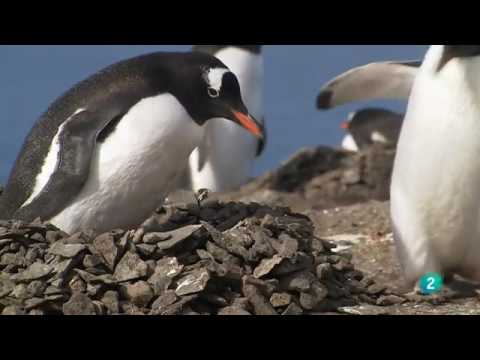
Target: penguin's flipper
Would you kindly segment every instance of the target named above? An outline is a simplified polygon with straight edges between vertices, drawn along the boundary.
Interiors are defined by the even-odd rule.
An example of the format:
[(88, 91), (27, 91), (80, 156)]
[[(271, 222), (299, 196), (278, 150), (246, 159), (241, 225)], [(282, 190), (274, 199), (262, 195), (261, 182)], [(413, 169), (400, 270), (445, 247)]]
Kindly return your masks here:
[(261, 121), (261, 123), (263, 127), (263, 134), (264, 134), (263, 138), (258, 140), (258, 144), (257, 148), (256, 157), (260, 157), (263, 153), (267, 144), (267, 139), (268, 135), (264, 116)]
[(58, 135), (59, 150), (56, 167), (46, 184), (37, 195), (14, 213), (13, 218), (26, 221), (32, 221), (39, 216), (43, 220), (48, 220), (58, 214), (81, 190), (88, 178), (92, 157), (97, 139), (101, 133), (113, 119), (102, 119), (97, 113), (89, 111), (83, 111), (69, 118), (63, 125)]
[(317, 98), (317, 108), (324, 110), (333, 108), (350, 102), (357, 101), (381, 99), (403, 99), (407, 100), (410, 94), (415, 78), (422, 63), (421, 61), (406, 61), (404, 62), (380, 62), (372, 63), (351, 69), (329, 81), (322, 88)]

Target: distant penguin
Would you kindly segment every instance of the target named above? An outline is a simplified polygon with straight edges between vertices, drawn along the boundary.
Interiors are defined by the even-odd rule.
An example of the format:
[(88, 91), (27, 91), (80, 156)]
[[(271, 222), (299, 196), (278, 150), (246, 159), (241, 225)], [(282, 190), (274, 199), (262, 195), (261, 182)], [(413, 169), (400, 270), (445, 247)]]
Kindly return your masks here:
[[(201, 145), (193, 153), (189, 160), (190, 190), (197, 191), (201, 189), (208, 189), (215, 192), (234, 190), (248, 182), (253, 175), (254, 160), (263, 153), (266, 138), (260, 139), (246, 132), (234, 124), (222, 119), (212, 119), (206, 126), (205, 136)], [(252, 115), (263, 124), (263, 58), (261, 45), (198, 45), (193, 48), (194, 51), (207, 53), (213, 55), (223, 62), (237, 76), (240, 86), (243, 100)]]
[(480, 45), (436, 45), (430, 47), (415, 80), (397, 149), (391, 188), (391, 211), (396, 245), (407, 280), (413, 285), (423, 275), (430, 272), (436, 272), (446, 277), (457, 274), (474, 281), (480, 281), (480, 164), (479, 159), (480, 150)]
[(407, 100), (409, 96), (416, 76), (421, 65), (421, 61), (414, 61), (396, 62), (392, 61), (390, 62), (382, 62), (372, 63), (351, 69), (329, 81), (322, 87), (317, 99), (317, 108), (324, 110), (334, 108), (351, 102), (368, 100), (385, 99), (392, 99)]
[(375, 143), (381, 143), (387, 146), (395, 147), (398, 141), (404, 115), (388, 110), (376, 108), (367, 108), (350, 114), (348, 120), (342, 123), (341, 128), (348, 132), (342, 143), (342, 147), (346, 150), (356, 152), (365, 148)]
[(168, 53), (158, 52), (123, 61), (108, 67), (78, 84), (53, 103), (43, 116), (37, 121), (24, 143), (0, 200), (0, 218), (12, 218), (29, 221), (39, 217), (70, 233), (86, 229), (102, 232), (117, 228), (129, 228), (137, 226), (149, 216), (160, 204), (187, 164), (192, 151), (201, 144), (208, 121), (214, 118), (227, 119), (240, 129), (240, 125), (257, 137), (262, 138), (262, 126), (251, 117), (242, 100), (237, 78), (220, 60), (207, 54), (197, 53)]

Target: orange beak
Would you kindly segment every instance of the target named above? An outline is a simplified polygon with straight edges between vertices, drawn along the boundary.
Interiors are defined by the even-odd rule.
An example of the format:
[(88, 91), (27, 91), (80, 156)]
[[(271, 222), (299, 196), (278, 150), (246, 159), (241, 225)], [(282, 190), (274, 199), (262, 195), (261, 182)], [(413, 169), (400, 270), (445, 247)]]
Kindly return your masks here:
[(349, 123), (345, 121), (346, 122), (342, 122), (340, 127), (345, 130), (348, 130), (349, 128)]
[(246, 129), (251, 133), (256, 136), (262, 139), (264, 135), (262, 130), (257, 121), (250, 116), (238, 111), (232, 111), (234, 116), (240, 125)]

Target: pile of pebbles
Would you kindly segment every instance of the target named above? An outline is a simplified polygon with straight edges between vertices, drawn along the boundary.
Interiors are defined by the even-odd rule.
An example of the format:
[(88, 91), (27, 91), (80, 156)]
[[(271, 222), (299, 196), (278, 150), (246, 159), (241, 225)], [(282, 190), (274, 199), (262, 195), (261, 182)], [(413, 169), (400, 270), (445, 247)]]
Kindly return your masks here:
[(273, 208), (257, 204), (223, 203), (208, 201), (199, 208), (198, 204), (162, 207), (137, 230), (116, 230), (96, 236), (92, 233), (67, 234), (51, 225), (38, 220), (30, 224), (14, 221), (0, 221), (0, 313), (7, 315), (48, 315), (52, 314), (83, 315), (129, 314), (134, 315), (194, 315), (198, 314), (237, 315), (292, 315), (335, 312), (342, 307), (365, 303), (378, 305), (389, 302), (390, 295), (354, 267), (348, 254), (336, 253), (333, 244), (313, 236), (313, 225), (307, 217), (292, 213), (286, 208)]

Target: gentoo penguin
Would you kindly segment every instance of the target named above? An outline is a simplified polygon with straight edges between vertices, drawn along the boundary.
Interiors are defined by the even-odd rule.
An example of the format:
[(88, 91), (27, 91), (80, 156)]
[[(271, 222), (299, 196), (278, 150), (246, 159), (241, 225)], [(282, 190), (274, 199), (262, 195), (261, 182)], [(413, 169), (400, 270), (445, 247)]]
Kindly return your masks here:
[[(230, 122), (220, 119), (212, 119), (206, 126), (205, 137), (202, 143), (192, 154), (189, 161), (190, 187), (194, 192), (204, 188), (215, 192), (233, 190), (248, 182), (252, 176), (254, 159), (262, 154), (265, 144), (265, 138), (260, 139), (247, 132)], [(258, 45), (196, 45), (192, 51), (207, 53), (213, 55), (222, 61), (236, 75), (239, 82), (244, 102), (251, 114), (263, 124), (263, 67), (262, 46)]]
[(389, 62), (380, 62), (372, 63), (351, 69), (329, 81), (322, 87), (317, 99), (317, 108), (324, 110), (329, 109), (352, 102), (357, 101), (381, 99), (394, 99), (407, 100), (409, 96), (416, 75), (421, 65), (421, 61), (411, 61), (399, 62), (391, 61)]
[(474, 281), (480, 281), (480, 163), (478, 159), (480, 152), (480, 45), (436, 45), (430, 47), (415, 80), (397, 149), (391, 188), (391, 213), (394, 230), (394, 236), (400, 258), (407, 279), (412, 286), (423, 275), (430, 272), (436, 272), (446, 277), (457, 274)]
[(388, 110), (376, 108), (367, 108), (350, 114), (348, 120), (342, 123), (341, 127), (348, 132), (342, 143), (342, 147), (346, 150), (356, 152), (365, 148), (375, 143), (381, 143), (391, 147), (395, 147), (398, 141), (404, 115)]
[(52, 104), (34, 126), (27, 138), (14, 166), (3, 194), (0, 199), (0, 217), (31, 221), (39, 217), (70, 233), (85, 229), (102, 232), (117, 228), (129, 228), (138, 225), (160, 205), (176, 178), (186, 167), (190, 154), (202, 142), (205, 126), (211, 118), (223, 118), (240, 125), (256, 136), (262, 137), (262, 127), (249, 114), (242, 100), (237, 78), (221, 61), (207, 54), (197, 53), (170, 53), (158, 52), (126, 60), (110, 66), (79, 83)]

